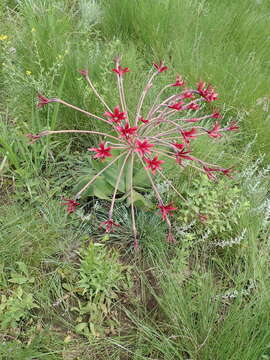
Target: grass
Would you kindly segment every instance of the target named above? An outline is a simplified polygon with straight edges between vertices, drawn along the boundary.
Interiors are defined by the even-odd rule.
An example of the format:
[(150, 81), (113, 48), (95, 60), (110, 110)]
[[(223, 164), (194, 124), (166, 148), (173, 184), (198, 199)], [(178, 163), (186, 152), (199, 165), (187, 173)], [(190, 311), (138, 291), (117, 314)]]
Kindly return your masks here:
[[(142, 0), (58, 1), (24, 0), (19, 2), (4, 0), (0, 5), (0, 35), (8, 35), (0, 41), (0, 199), (0, 273), (0, 353), (3, 360), (44, 359), (53, 360), (98, 359), (129, 360), (153, 359), (240, 360), (270, 360), (269, 303), (269, 163), (270, 158), (268, 109), (269, 105), (269, 38), (267, 30), (270, 8), (268, 0), (255, 1), (247, 0), (217, 2), (212, 0)], [(123, 54), (123, 62), (132, 69), (126, 80), (129, 107), (135, 111), (136, 99), (145, 81), (145, 74), (153, 61), (165, 60), (173, 70), (181, 73), (191, 84), (203, 78), (217, 87), (220, 97), (218, 104), (229, 118), (240, 120), (241, 131), (230, 138), (219, 142), (197, 142), (195, 152), (212, 161), (217, 159), (225, 166), (236, 166), (235, 178), (216, 184), (206, 182), (192, 171), (186, 171), (182, 178), (173, 174), (177, 187), (191, 197), (191, 206), (204, 206), (209, 218), (205, 225), (195, 222), (183, 204), (178, 204), (181, 210), (174, 220), (178, 245), (173, 247), (165, 242), (166, 231), (157, 213), (138, 210), (137, 219), (141, 248), (140, 254), (134, 254), (130, 237), (130, 212), (123, 202), (118, 204), (114, 215), (123, 227), (109, 237), (96, 229), (107, 210), (107, 202), (91, 198), (83, 200), (83, 207), (76, 215), (66, 216), (65, 209), (59, 205), (62, 194), (69, 194), (84, 168), (81, 150), (95, 143), (94, 139), (81, 136), (43, 139), (32, 147), (28, 145), (24, 134), (48, 129), (83, 128), (102, 129), (88, 118), (56, 104), (40, 110), (36, 108), (36, 93), (40, 92), (50, 97), (59, 97), (98, 114), (104, 111), (78, 73), (78, 69), (89, 68), (92, 80), (112, 107), (117, 105), (112, 59), (118, 54)], [(170, 72), (158, 79), (159, 86), (172, 80)], [(160, 189), (167, 188), (160, 178)]]

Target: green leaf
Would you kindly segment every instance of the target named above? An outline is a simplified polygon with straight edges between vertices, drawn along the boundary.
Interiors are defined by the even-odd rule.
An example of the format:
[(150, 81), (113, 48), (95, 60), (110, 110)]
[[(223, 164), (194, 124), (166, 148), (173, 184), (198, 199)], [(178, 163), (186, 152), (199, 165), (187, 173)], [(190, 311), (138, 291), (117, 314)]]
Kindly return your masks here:
[(75, 327), (75, 332), (77, 333), (81, 333), (86, 329), (88, 328), (88, 323), (84, 322), (81, 323), (76, 326)]
[[(108, 168), (103, 174), (103, 176), (106, 182), (109, 184), (110, 184), (114, 189), (119, 175), (120, 167), (116, 166), (117, 165), (112, 165), (112, 167)], [(125, 172), (125, 170), (120, 180), (118, 188), (118, 191), (123, 192), (125, 192), (126, 187), (125, 180), (125, 175), (124, 177)], [(99, 171), (101, 170), (99, 169), (98, 169)], [(101, 168), (102, 169), (104, 166)]]
[(26, 275), (28, 275), (28, 272), (26, 264), (20, 261), (17, 261), (16, 264), (17, 264), (20, 271)]
[(151, 186), (150, 181), (145, 170), (142, 168), (141, 168), (138, 170), (135, 169), (134, 174), (135, 174), (133, 178), (133, 185), (136, 187), (140, 187), (147, 188)]
[(7, 280), (11, 283), (20, 284), (18, 285), (25, 284), (27, 281), (28, 283), (28, 279), (29, 278), (25, 277), (18, 275), (19, 276), (14, 275), (11, 279)]
[(138, 207), (146, 207), (148, 208), (153, 206), (154, 205), (141, 194), (137, 192), (134, 190), (132, 190), (132, 191), (127, 198), (127, 204), (129, 207), (132, 203), (133, 204)]
[(109, 200), (110, 199), (110, 195), (112, 194), (114, 190), (112, 186), (109, 183), (108, 184), (102, 176), (101, 178), (97, 180), (94, 184), (93, 188), (93, 192), (94, 196), (99, 197), (97, 198)]

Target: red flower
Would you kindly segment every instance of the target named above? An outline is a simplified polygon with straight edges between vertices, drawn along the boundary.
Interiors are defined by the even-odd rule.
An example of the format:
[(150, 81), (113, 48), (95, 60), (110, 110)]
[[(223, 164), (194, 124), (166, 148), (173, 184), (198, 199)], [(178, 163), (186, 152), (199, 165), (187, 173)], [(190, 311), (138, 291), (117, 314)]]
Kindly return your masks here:
[(172, 203), (171, 203), (167, 205), (166, 206), (161, 204), (157, 206), (159, 207), (157, 208), (159, 208), (162, 215), (162, 219), (165, 220), (166, 220), (167, 216), (168, 213), (168, 215), (172, 215), (172, 213), (171, 212), (176, 210), (178, 209), (174, 207)]
[(105, 224), (105, 232), (108, 233), (112, 231), (113, 231), (113, 226), (119, 227), (121, 225), (116, 223), (111, 219), (110, 219), (108, 220), (107, 220), (101, 223), (99, 228), (103, 227)]
[(62, 199), (67, 202), (66, 203), (62, 203), (62, 205), (66, 205), (67, 206), (68, 216), (71, 213), (76, 211), (76, 207), (81, 204), (79, 202), (78, 204), (75, 200), (71, 199), (64, 199), (66, 198)]
[(149, 123), (149, 120), (145, 119), (141, 116), (141, 117), (138, 119), (144, 123)]
[(207, 132), (210, 137), (214, 138), (218, 138), (222, 137), (222, 133), (221, 135), (219, 132), (221, 125), (220, 126), (219, 122), (216, 122), (214, 125), (213, 129), (208, 131)]
[(188, 90), (187, 90), (183, 92), (181, 96), (182, 99), (188, 98), (192, 98), (190, 99), (194, 98), (193, 92)]
[(81, 75), (86, 77), (87, 75), (88, 77), (88, 70), (84, 69), (82, 70), (78, 70), (78, 71)]
[(200, 80), (198, 84), (197, 85), (197, 90), (201, 96), (204, 96), (206, 83)]
[(185, 85), (185, 83), (180, 75), (177, 75), (176, 80), (176, 82), (172, 84), (171, 85), (171, 86), (176, 87), (180, 87)]
[(239, 126), (238, 126), (236, 121), (232, 121), (227, 128), (228, 131), (235, 131), (239, 129)]
[(231, 178), (232, 176), (229, 174), (233, 171), (233, 167), (227, 168), (229, 169), (221, 168), (209, 168), (204, 166), (203, 168), (205, 171), (208, 177), (208, 178), (212, 179), (216, 179), (216, 176), (211, 172), (222, 172), (223, 174), (224, 175)]
[(145, 158), (145, 162), (148, 164), (146, 168), (147, 169), (151, 169), (153, 174), (154, 176), (156, 172), (156, 170), (161, 170), (161, 169), (160, 165), (164, 163), (164, 161), (162, 160), (158, 160), (158, 156), (156, 156), (152, 159), (149, 159)]
[(156, 64), (156, 63), (153, 64), (156, 69), (157, 69), (158, 73), (162, 73), (162, 72), (167, 70), (169, 68), (166, 66), (164, 66), (164, 62), (162, 61), (160, 61), (160, 64)]
[(191, 130), (187, 131), (181, 129), (180, 131), (184, 139), (185, 143), (189, 144), (190, 142), (189, 138), (190, 139), (195, 139), (196, 137), (196, 128), (192, 128)]
[[(184, 151), (184, 146), (182, 149), (175, 154), (177, 163), (182, 164), (182, 159), (190, 160), (194, 160), (194, 158), (186, 154), (188, 154), (192, 152), (190, 151)], [(180, 144), (178, 145), (182, 145), (184, 144)]]
[(180, 150), (184, 149), (185, 145), (181, 143), (177, 143), (175, 142), (171, 144), (174, 146), (179, 150)]
[(203, 97), (209, 102), (211, 102), (218, 99), (218, 95), (214, 90), (214, 88), (210, 85), (206, 86), (208, 87), (206, 88), (205, 89), (206, 83), (201, 81), (198, 84), (197, 89), (198, 93)]
[(208, 85), (207, 90), (207, 92), (204, 97), (208, 102), (210, 102), (214, 101), (218, 99), (218, 95), (215, 91), (213, 87), (210, 85)]
[(193, 110), (198, 110), (200, 108), (199, 104), (192, 102), (188, 105), (187, 104), (187, 108)]
[(49, 99), (40, 94), (36, 95), (38, 96), (39, 101), (37, 105), (38, 108), (40, 108), (46, 105), (51, 102), (53, 102), (53, 99)]
[(118, 106), (116, 106), (113, 113), (109, 112), (105, 112), (104, 115), (106, 117), (112, 122), (119, 124), (120, 122), (126, 118), (126, 113), (124, 112), (120, 112), (120, 107)]
[(122, 76), (126, 73), (130, 71), (131, 70), (127, 67), (123, 68), (123, 67), (119, 65), (115, 68), (111, 70), (118, 74), (118, 76)]
[(219, 111), (215, 111), (211, 116), (211, 118), (213, 118), (217, 119), (222, 118), (222, 117)]
[(218, 170), (221, 171), (223, 174), (224, 175), (231, 178), (233, 177), (229, 174), (233, 171), (233, 167), (231, 167), (227, 169), (223, 168)]
[(142, 141), (138, 140), (136, 142), (136, 146), (135, 151), (140, 153), (140, 154), (143, 158), (145, 154), (151, 154), (151, 152), (150, 148), (154, 146), (154, 144), (149, 144), (147, 140)]
[(95, 151), (96, 153), (94, 157), (94, 158), (98, 158), (102, 161), (103, 160), (107, 157), (111, 157), (113, 155), (110, 153), (111, 147), (109, 147), (105, 148), (105, 144), (104, 143), (100, 143), (99, 146), (99, 148), (88, 148), (89, 151)]
[(203, 168), (207, 176), (210, 180), (217, 180), (217, 179), (216, 175), (211, 172), (216, 171), (215, 169), (209, 168), (205, 166), (203, 166)]
[(173, 109), (177, 111), (182, 110), (182, 105), (185, 103), (182, 101), (179, 102), (172, 105), (168, 105), (168, 109), (169, 108)]
[(26, 137), (28, 137), (30, 141), (29, 143), (32, 144), (34, 143), (41, 138), (41, 135), (37, 134), (35, 135), (31, 133), (27, 134)]
[(116, 128), (121, 134), (121, 136), (126, 138), (127, 139), (128, 139), (130, 135), (131, 136), (135, 134), (137, 130), (137, 127), (130, 127), (128, 123), (126, 123), (124, 127), (118, 126)]
[(207, 216), (200, 213), (199, 212), (198, 216), (201, 223), (205, 223), (208, 219), (208, 217)]

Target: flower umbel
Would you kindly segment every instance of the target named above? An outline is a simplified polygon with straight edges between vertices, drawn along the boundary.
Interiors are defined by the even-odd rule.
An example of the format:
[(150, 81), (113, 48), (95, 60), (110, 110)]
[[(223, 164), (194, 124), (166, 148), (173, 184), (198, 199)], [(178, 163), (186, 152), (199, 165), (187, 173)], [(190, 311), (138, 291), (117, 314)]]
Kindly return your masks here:
[[(50, 99), (42, 95), (38, 95), (38, 109), (52, 102), (57, 102), (72, 109), (80, 112), (92, 119), (106, 124), (108, 131), (70, 129), (66, 130), (45, 130), (37, 134), (27, 134), (31, 144), (37, 141), (44, 136), (69, 133), (80, 134), (85, 134), (93, 144), (94, 135), (99, 138), (97, 147), (88, 147), (88, 151), (94, 152), (93, 158), (105, 163), (101, 168), (80, 190), (73, 199), (65, 199), (63, 205), (67, 206), (68, 214), (73, 213), (80, 204), (76, 201), (102, 174), (106, 176), (106, 170), (116, 165), (117, 175), (114, 185), (110, 208), (108, 212), (108, 220), (102, 222), (99, 228), (104, 228), (107, 233), (120, 225), (113, 221), (113, 215), (121, 180), (125, 179), (127, 192), (123, 197), (128, 199), (128, 204), (131, 208), (132, 230), (134, 238), (134, 249), (138, 250), (138, 236), (136, 226), (136, 214), (135, 210), (136, 200), (133, 194), (142, 190), (134, 184), (135, 174), (139, 166), (144, 170), (156, 197), (158, 206), (163, 220), (168, 224), (168, 232), (167, 241), (171, 243), (176, 241), (172, 232), (172, 227), (169, 217), (178, 209), (171, 203), (165, 205), (155, 183), (157, 174), (164, 178), (170, 188), (186, 203), (188, 202), (165, 176), (161, 166), (169, 162), (169, 169), (173, 168), (178, 173), (185, 171), (185, 167), (189, 166), (207, 175), (209, 179), (217, 181), (219, 175), (231, 177), (232, 167), (224, 168), (207, 162), (192, 155), (192, 144), (201, 136), (207, 136), (214, 139), (219, 138), (226, 132), (238, 130), (239, 126), (234, 120), (224, 127), (217, 121), (206, 128), (208, 122), (222, 117), (218, 110), (207, 111), (208, 103), (218, 100), (218, 95), (212, 86), (201, 81), (194, 87), (178, 89), (186, 85), (182, 77), (178, 74), (174, 83), (166, 84), (161, 90), (157, 91), (152, 104), (149, 108), (145, 100), (150, 90), (153, 91), (154, 79), (169, 68), (162, 62), (154, 63), (148, 79), (142, 90), (134, 114), (128, 107), (125, 94), (124, 81), (124, 75), (130, 72), (129, 67), (122, 67), (120, 57), (116, 57), (113, 71), (116, 75), (119, 98), (110, 101), (121, 104), (112, 109), (99, 93), (92, 82), (87, 69), (78, 70), (84, 78), (103, 107), (101, 114), (93, 114), (63, 100), (55, 98)], [(201, 221), (206, 221), (205, 217), (198, 210), (194, 210)], [(189, 115), (196, 111), (196, 117)], [(177, 87), (177, 93), (171, 93)], [(180, 166), (172, 166), (176, 163)], [(203, 120), (207, 120), (206, 125)]]

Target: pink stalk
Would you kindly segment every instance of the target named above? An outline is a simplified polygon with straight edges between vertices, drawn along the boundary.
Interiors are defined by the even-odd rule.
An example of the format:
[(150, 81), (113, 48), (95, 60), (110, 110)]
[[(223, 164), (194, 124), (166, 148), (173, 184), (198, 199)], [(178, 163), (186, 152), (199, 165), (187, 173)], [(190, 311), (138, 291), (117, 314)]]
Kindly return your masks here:
[(187, 203), (188, 203), (188, 200), (184, 198), (184, 196), (180, 193), (179, 192), (171, 183), (166, 177), (160, 170), (157, 170), (158, 172), (161, 176), (162, 177), (163, 177), (168, 184), (175, 192), (175, 193)]
[[(162, 199), (157, 189), (149, 172), (148, 169), (146, 169), (144, 165), (142, 160), (138, 154), (137, 155), (139, 158), (143, 166), (143, 168), (144, 168), (151, 183), (153, 189), (156, 194), (156, 196), (158, 200), (158, 202), (162, 205), (164, 204)], [(171, 231), (171, 223), (167, 216), (166, 217), (166, 221), (169, 228), (169, 231)]]
[(164, 100), (162, 103), (158, 104), (158, 106), (154, 109), (152, 110), (151, 115), (151, 116), (155, 114), (159, 108), (164, 107), (162, 106), (166, 106), (167, 107), (169, 102), (180, 98), (181, 94), (175, 94), (177, 95), (173, 95)]
[(54, 131), (48, 130), (44, 130), (46, 131), (42, 131), (39, 135), (41, 136), (45, 136), (53, 134), (64, 133), (79, 133), (92, 134), (101, 135), (105, 137), (108, 137), (121, 142), (125, 144), (126, 143), (122, 140), (111, 135), (101, 132), (96, 131), (80, 130), (58, 130)]
[(161, 151), (154, 150), (153, 152), (159, 154), (163, 155), (174, 160), (175, 160), (175, 157), (168, 155), (168, 153)]
[(111, 126), (112, 126), (112, 122), (111, 124), (109, 121), (95, 115), (80, 108), (64, 101), (60, 99), (56, 99), (58, 100), (54, 102), (58, 102), (68, 107), (83, 113), (86, 115), (107, 123)]
[(150, 77), (142, 93), (139, 101), (138, 104), (136, 112), (135, 122), (135, 126), (137, 126), (139, 117), (140, 115), (141, 110), (145, 97), (152, 85), (152, 82), (154, 78), (158, 73), (159, 72), (154, 72)]
[(130, 172), (130, 187), (131, 205), (131, 209), (132, 223), (132, 227), (134, 238), (134, 248), (136, 251), (140, 248), (139, 247), (137, 236), (137, 232), (135, 218), (135, 214), (133, 196), (133, 174), (134, 156), (134, 151), (131, 155)]
[(120, 87), (122, 95), (123, 107), (123, 109), (126, 113), (126, 122), (129, 123), (128, 114), (127, 106), (126, 102), (124, 89), (123, 82), (123, 77), (120, 77)]
[(131, 152), (131, 149), (127, 154), (120, 169), (119, 174), (116, 181), (115, 188), (113, 195), (109, 212), (109, 219), (111, 219), (113, 214), (113, 210), (116, 196), (119, 185), (122, 175), (124, 168), (129, 156), (130, 156)]
[(158, 94), (154, 101), (154, 102), (148, 113), (147, 118), (147, 119), (151, 117), (153, 112), (155, 109), (156, 104), (158, 101), (163, 92), (168, 88), (172, 86), (171, 85), (167, 85), (165, 86), (164, 86)]
[[(127, 106), (126, 104), (124, 91), (123, 84), (123, 80), (121, 75), (117, 74), (117, 83), (119, 95), (122, 111), (126, 112), (126, 122), (129, 123), (128, 117)], [(118, 55), (115, 60), (115, 65), (117, 69), (120, 65), (120, 58)]]
[[(154, 139), (154, 141), (165, 144), (167, 146), (171, 146), (171, 143), (166, 141), (165, 139), (159, 139), (158, 137), (154, 136), (148, 136), (149, 139)], [(177, 139), (179, 137), (178, 135)]]
[(89, 85), (95, 94), (96, 96), (100, 101), (106, 108), (109, 112), (112, 112), (110, 108), (104, 100), (99, 94), (91, 81), (88, 75), (88, 73), (85, 77)]

